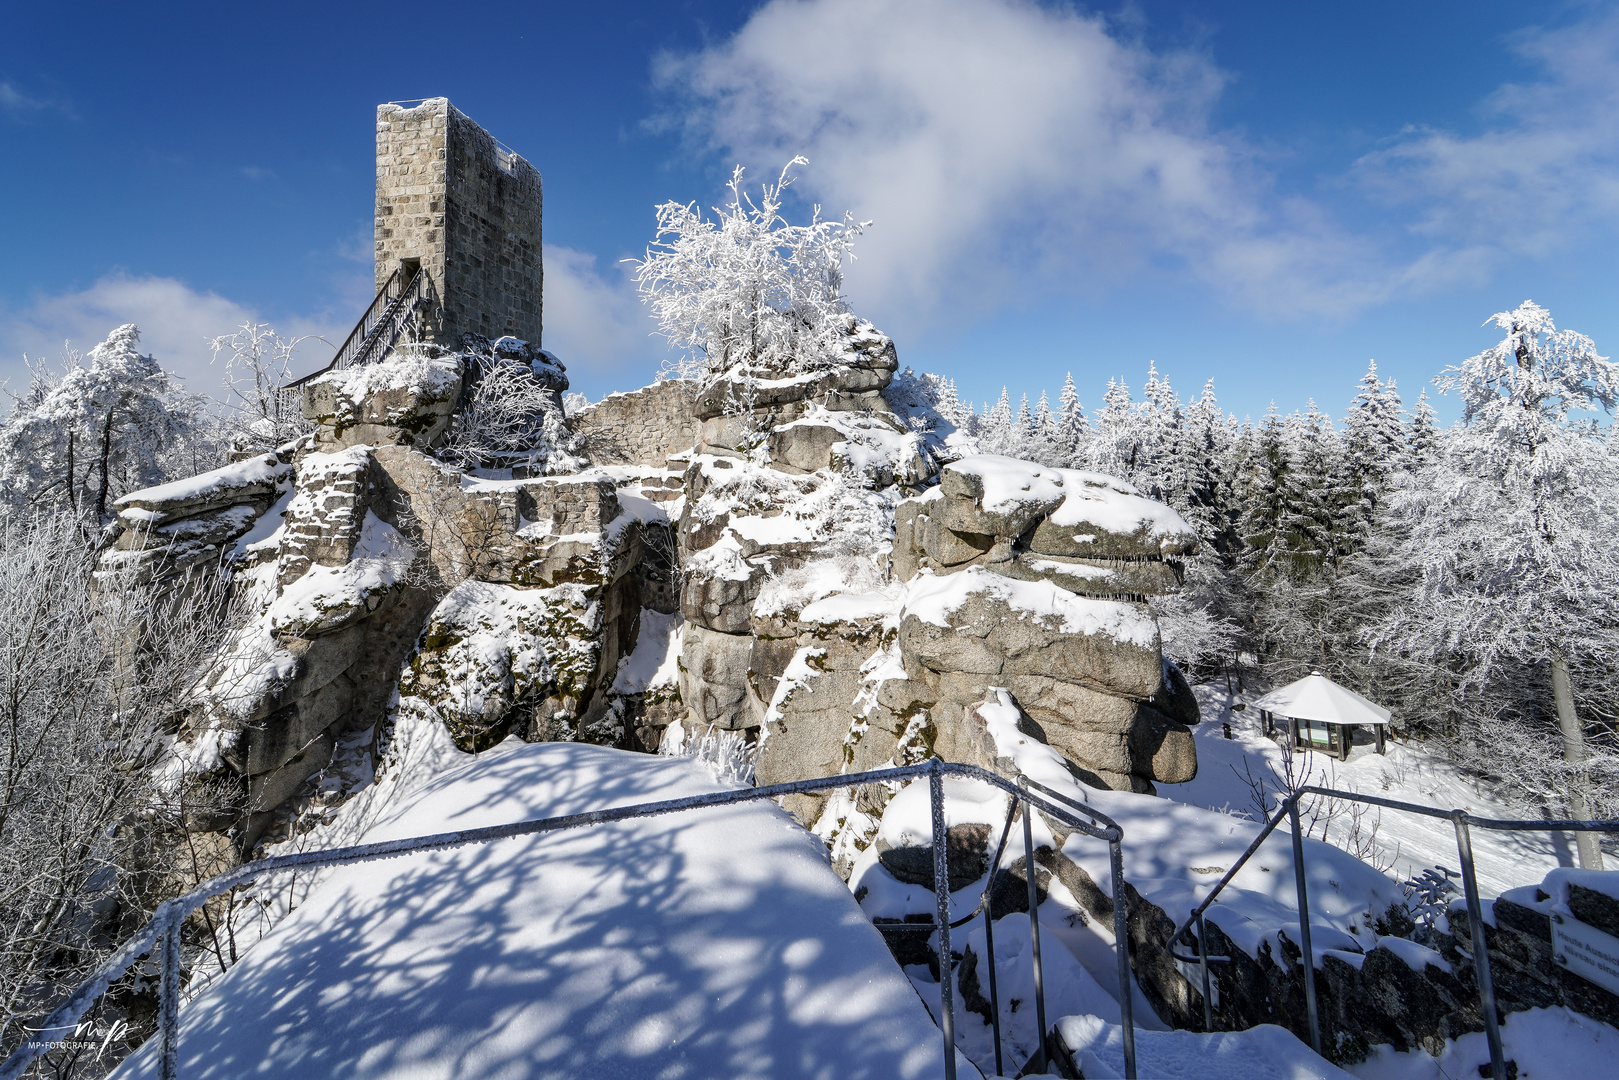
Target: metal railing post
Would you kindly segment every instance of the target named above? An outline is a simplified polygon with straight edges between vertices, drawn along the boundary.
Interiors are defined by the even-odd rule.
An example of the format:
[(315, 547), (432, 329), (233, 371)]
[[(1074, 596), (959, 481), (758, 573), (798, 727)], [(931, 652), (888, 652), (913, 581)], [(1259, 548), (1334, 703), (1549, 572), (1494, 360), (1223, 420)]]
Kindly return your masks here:
[(1498, 1080), (1506, 1080), (1507, 1075), (1497, 1017), (1496, 1005), (1481, 903), (1476, 878), (1466, 812), (1459, 809), (1452, 813), (1462, 871), (1465, 894), (1472, 936), (1475, 965), (1487, 1040), (1490, 1052), (1493, 1076)]
[[(999, 1014), (996, 963), (993, 941), (993, 904), (992, 900), (986, 904), (984, 913), (986, 937), (987, 963), (997, 1076), (1004, 1074), (1001, 1027)], [(990, 881), (986, 888), (992, 888), (996, 869), (991, 867)]]
[(1044, 1071), (1046, 1062), (1045, 1042), (1047, 1033), (1040, 933), (1038, 912), (1039, 906), (1037, 891), (1037, 864), (1035, 860), (1032, 836), (1032, 806), (1026, 799), (1023, 803), (1023, 826), (1025, 853), (1025, 866), (1031, 939), (1036, 1005), (1039, 1071)]
[(1208, 948), (1205, 924), (1201, 913), (1197, 913), (1196, 919), (1206, 1030), (1210, 1032), (1214, 1030), (1212, 1015), (1210, 974), (1208, 959)]
[(1311, 1045), (1318, 1055), (1322, 1052), (1322, 1046), (1314, 977), (1314, 960), (1308, 910), (1308, 902), (1303, 843), (1298, 810), (1299, 794), (1295, 794), (1287, 801), (1292, 834), (1293, 852), (1299, 913), (1304, 983)]
[(943, 777), (940, 759), (934, 757), (929, 774), (933, 842), (934, 886), (937, 913), (940, 989), (940, 1024), (944, 1045), (945, 1080), (956, 1080), (953, 1006), (952, 965), (951, 961), (947, 837), (944, 810)]
[(1133, 1018), (1133, 981), (1129, 950), (1128, 922), (1121, 837), (1116, 828), (1113, 837), (1109, 840), (1111, 881), (1117, 959), (1119, 971), (1121, 1023), (1124, 1055), (1125, 1080), (1136, 1080), (1136, 1051)]
[(177, 1080), (178, 1072), (177, 1058), (178, 1042), (177, 1021), (179, 986), (181, 974), (180, 929), (185, 909), (176, 907), (160, 940), (160, 984), (159, 1019), (161, 1046), (160, 1069), (162, 1080)]

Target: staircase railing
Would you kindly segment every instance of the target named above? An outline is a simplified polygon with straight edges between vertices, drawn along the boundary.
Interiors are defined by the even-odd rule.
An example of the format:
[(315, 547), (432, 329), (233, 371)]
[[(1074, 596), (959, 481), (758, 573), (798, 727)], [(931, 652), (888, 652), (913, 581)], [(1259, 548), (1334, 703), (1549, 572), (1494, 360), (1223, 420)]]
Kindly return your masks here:
[[(1213, 1031), (1208, 963), (1230, 962), (1230, 957), (1207, 954), (1203, 915), (1285, 817), (1290, 820), (1304, 983), (1310, 1042), (1317, 1054), (1323, 1050), (1316, 991), (1303, 840), (1298, 807), (1301, 800), (1311, 795), (1367, 804), (1453, 822), (1471, 931), (1473, 955), (1493, 1077), (1503, 1080), (1508, 1076), (1500, 1033), (1482, 909), (1471, 844), (1470, 826), (1495, 831), (1545, 831), (1619, 834), (1619, 821), (1594, 821), (1567, 819), (1522, 820), (1478, 818), (1460, 809), (1449, 810), (1307, 784), (1287, 796), (1251, 844), (1169, 938), (1170, 955), (1181, 962), (1200, 965), (1206, 1028)], [(1195, 923), (1197, 954), (1176, 953), (1175, 944)]]
[(415, 315), (429, 299), (430, 276), (419, 268), (410, 270), (408, 276), (399, 268), (392, 273), (337, 351), (332, 361), (323, 368), (279, 387), (277, 397), (278, 407), (284, 411), (297, 410), (300, 386), (326, 373), (383, 359), (399, 341)]
[[(687, 797), (517, 823), (261, 859), (215, 877), (158, 906), (151, 920), (131, 937), (0, 1066), (0, 1080), (17, 1080), (37, 1057), (73, 1034), (78, 1023), (110, 987), (148, 954), (156, 951), (160, 969), (158, 1022), (159, 1068), (163, 1080), (175, 1080), (178, 1074), (178, 1009), (182, 979), (181, 930), (188, 917), (212, 898), (277, 870), (350, 864), (423, 851), (448, 849), (502, 839), (817, 791), (926, 778), (930, 787), (933, 870), (940, 966), (940, 1016), (946, 1080), (956, 1080), (951, 930), (962, 924), (951, 920), (943, 778), (949, 774), (991, 784), (1013, 796), (1001, 843), (1004, 848), (1013, 813), (1022, 803), (1034, 966), (1040, 1022), (1040, 1070), (1044, 1068), (1046, 1038), (1031, 821), (1033, 808), (1075, 830), (1109, 843), (1112, 870), (1110, 888), (1113, 903), (1126, 1079), (1136, 1080), (1129, 946), (1123, 883), (1122, 827), (1100, 812), (1057, 795), (1060, 805), (981, 767), (933, 759), (914, 765)], [(1000, 1066), (999, 1009), (995, 1009), (997, 1066)], [(988, 902), (979, 905), (988, 925), (993, 913)], [(989, 967), (994, 972), (993, 948), (989, 948)]]

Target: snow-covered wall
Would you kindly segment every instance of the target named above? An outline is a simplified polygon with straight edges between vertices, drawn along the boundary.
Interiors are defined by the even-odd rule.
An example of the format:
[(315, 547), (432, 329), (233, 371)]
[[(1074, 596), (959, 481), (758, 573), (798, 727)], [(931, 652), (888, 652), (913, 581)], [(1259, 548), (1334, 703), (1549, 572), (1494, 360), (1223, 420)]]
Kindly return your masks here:
[(698, 443), (702, 425), (696, 414), (697, 384), (691, 380), (664, 380), (632, 392), (613, 394), (570, 418), (572, 429), (582, 440), (584, 449), (592, 461), (605, 465), (636, 464), (661, 466), (670, 455), (689, 451)]

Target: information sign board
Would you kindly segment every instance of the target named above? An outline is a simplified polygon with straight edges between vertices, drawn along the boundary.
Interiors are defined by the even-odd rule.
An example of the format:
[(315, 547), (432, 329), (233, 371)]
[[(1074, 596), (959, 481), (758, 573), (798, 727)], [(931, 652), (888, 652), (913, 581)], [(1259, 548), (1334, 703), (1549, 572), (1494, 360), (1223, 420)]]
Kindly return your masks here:
[(1619, 939), (1565, 915), (1554, 913), (1552, 917), (1552, 946), (1554, 963), (1590, 982), (1619, 995)]

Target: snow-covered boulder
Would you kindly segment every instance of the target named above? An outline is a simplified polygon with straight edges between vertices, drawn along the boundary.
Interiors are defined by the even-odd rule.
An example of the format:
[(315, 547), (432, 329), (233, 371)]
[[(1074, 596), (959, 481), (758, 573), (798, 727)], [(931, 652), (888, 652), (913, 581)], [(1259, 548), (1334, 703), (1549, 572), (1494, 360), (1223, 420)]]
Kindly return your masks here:
[(121, 527), (127, 530), (151, 527), (215, 510), (251, 503), (269, 504), (293, 475), (290, 456), (278, 452), (254, 456), (189, 478), (131, 492), (114, 502)]
[(1023, 581), (1047, 580), (1078, 594), (1127, 598), (1167, 594), (1179, 589), (1182, 574), (1175, 557), (1195, 552), (1198, 540), (1194, 530), (1169, 507), (1141, 496), (1135, 489), (1113, 478), (1080, 470), (1047, 469), (1025, 461), (993, 455), (975, 455), (950, 463), (942, 470), (940, 487), (896, 508), (895, 573), (911, 573), (922, 567), (946, 573), (968, 566), (982, 566)]
[(316, 440), (321, 446), (337, 448), (359, 445), (401, 445), (425, 448), (433, 446), (447, 430), (463, 388), (465, 365), (459, 353), (433, 357), (424, 351), (404, 347), (380, 362), (329, 372), (303, 385), (302, 407), (305, 418), (317, 424)]
[(360, 445), (330, 453), (307, 453), (298, 464), (293, 496), (286, 507), (278, 551), (277, 581), (284, 588), (303, 577), (312, 566), (338, 567), (348, 563), (360, 541), (377, 483), (372, 447)]
[(801, 373), (746, 369), (740, 366), (725, 372), (701, 390), (697, 400), (697, 415), (704, 420), (820, 399), (828, 407), (856, 411), (888, 411), (878, 393), (892, 382), (898, 363), (893, 341), (867, 321), (846, 315), (841, 346), (827, 366)]
[(1080, 597), (1047, 582), (1020, 582), (975, 567), (943, 578), (924, 573), (909, 588), (899, 630), (901, 647), (905, 655), (929, 671), (997, 677), (1003, 675), (1044, 675), (1122, 697), (1145, 701), (1162, 687), (1162, 665), (1156, 621), (1142, 605)]
[(547, 696), (578, 701), (591, 681), (597, 659), (582, 590), (577, 586), (540, 590), (469, 580), (459, 584), (434, 608), (400, 683), (400, 699), (415, 699), (435, 712), (459, 747), (472, 753), (490, 747), (522, 724), (520, 733), (526, 735), (528, 717)]
[(336, 565), (311, 564), (299, 577), (287, 583), (270, 606), (267, 615), (271, 631), (279, 636), (313, 638), (344, 628), (372, 614), (399, 598), (417, 551), (399, 532), (366, 509), (347, 561)]
[(292, 445), (268, 454), (251, 457), (190, 478), (129, 493), (115, 502), (117, 535), (98, 561), (97, 578), (142, 584), (227, 560), (235, 541), (250, 533), (261, 516), (292, 483)]

